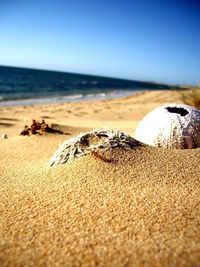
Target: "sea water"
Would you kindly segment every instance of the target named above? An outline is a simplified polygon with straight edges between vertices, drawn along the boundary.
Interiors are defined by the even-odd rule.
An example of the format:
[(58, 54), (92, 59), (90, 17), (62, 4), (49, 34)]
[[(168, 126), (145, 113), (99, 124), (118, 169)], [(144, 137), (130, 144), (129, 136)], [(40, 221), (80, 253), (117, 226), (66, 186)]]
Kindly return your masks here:
[(154, 89), (169, 89), (168, 85), (163, 85), (119, 79), (96, 76), (61, 72), (21, 68), (0, 66), (0, 106), (28, 105), (74, 101), (83, 101), (88, 100), (109, 98), (127, 95), (143, 90)]

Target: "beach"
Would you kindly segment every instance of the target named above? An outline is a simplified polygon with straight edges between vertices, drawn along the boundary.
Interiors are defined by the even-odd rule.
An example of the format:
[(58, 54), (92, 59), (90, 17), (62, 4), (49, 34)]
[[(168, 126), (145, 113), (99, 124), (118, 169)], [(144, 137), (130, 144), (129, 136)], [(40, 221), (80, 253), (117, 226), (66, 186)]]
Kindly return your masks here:
[[(75, 102), (9, 107), (0, 107), (0, 134), (6, 133), (9, 138), (0, 140), (0, 179), (1, 183), (0, 194), (0, 266), (200, 266), (200, 164), (199, 149), (190, 149), (182, 150), (157, 148), (138, 144), (134, 149), (126, 151), (118, 148), (113, 152), (113, 162), (106, 162), (96, 157), (89, 155), (74, 159), (72, 163), (49, 167), (49, 161), (60, 144), (66, 140), (81, 133), (98, 128), (103, 129), (119, 129), (133, 137), (139, 121), (151, 110), (161, 105), (171, 103), (181, 103), (179, 91), (146, 91), (118, 98), (81, 102)], [(31, 125), (32, 119), (39, 121), (43, 120), (61, 133), (41, 133), (40, 135), (20, 136), (21, 131), (25, 125)]]

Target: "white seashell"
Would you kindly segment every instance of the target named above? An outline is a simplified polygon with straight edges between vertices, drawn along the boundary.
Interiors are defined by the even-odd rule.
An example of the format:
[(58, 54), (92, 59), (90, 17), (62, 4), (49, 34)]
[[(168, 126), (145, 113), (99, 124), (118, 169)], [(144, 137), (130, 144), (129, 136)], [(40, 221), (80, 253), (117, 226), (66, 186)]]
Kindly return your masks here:
[(200, 110), (190, 106), (182, 104), (169, 104), (157, 108), (147, 114), (139, 124), (136, 130), (135, 139), (147, 144), (154, 146), (170, 148), (177, 148), (181, 149), (192, 148), (196, 148), (200, 147)]
[(8, 139), (7, 134), (3, 133), (2, 135), (2, 139), (7, 139), (7, 137)]

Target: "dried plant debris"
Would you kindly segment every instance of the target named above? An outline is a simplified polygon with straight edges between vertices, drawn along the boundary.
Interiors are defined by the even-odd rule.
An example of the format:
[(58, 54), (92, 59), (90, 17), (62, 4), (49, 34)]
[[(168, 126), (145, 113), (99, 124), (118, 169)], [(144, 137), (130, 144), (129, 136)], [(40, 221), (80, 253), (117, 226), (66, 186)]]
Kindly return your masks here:
[(96, 129), (93, 131), (79, 134), (76, 138), (71, 138), (60, 145), (58, 149), (50, 160), (50, 166), (55, 166), (59, 164), (70, 163), (74, 158), (89, 154), (103, 161), (108, 162), (112, 162), (111, 158), (104, 157), (99, 151), (108, 151), (112, 152), (113, 149), (118, 147), (125, 149), (131, 149), (142, 144), (138, 141), (137, 141), (128, 135), (118, 130), (102, 130)]
[(26, 125), (25, 126), (23, 130), (21, 131), (20, 135), (26, 136), (24, 135), (30, 135), (41, 134), (45, 132), (52, 133), (58, 133), (62, 134), (62, 132), (58, 130), (51, 128), (43, 119), (41, 123), (33, 119), (32, 122), (31, 126), (30, 127)]

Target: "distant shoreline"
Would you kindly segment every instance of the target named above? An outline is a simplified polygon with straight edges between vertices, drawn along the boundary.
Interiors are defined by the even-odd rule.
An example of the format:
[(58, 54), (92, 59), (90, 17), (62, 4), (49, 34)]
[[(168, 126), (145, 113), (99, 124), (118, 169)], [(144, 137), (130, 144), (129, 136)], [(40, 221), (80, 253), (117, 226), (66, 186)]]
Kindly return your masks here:
[(115, 98), (132, 95), (132, 94), (136, 94), (136, 93), (145, 91), (147, 90), (142, 90), (126, 91), (118, 90), (120, 91), (115, 90), (115, 91), (107, 93), (90, 94), (82, 95), (84, 94), (70, 95), (53, 97), (45, 98), (36, 98), (26, 99), (14, 100), (0, 101), (0, 107), (23, 106), (27, 106), (45, 104), (55, 104), (59, 103), (76, 102), (83, 102), (95, 100), (99, 100)]

